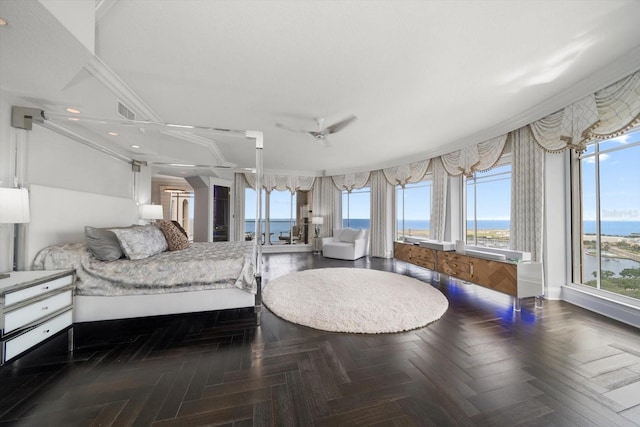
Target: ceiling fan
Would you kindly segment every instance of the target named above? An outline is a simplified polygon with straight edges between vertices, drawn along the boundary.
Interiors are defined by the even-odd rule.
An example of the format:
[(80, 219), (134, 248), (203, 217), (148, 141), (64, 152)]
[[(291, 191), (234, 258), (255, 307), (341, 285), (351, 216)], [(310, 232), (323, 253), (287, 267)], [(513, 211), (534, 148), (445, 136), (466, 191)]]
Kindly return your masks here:
[(304, 133), (311, 136), (315, 139), (319, 141), (325, 141), (328, 135), (333, 134), (343, 129), (357, 119), (356, 115), (351, 115), (346, 118), (327, 127), (323, 128), (324, 118), (318, 118), (315, 120), (317, 124), (317, 130), (306, 130), (294, 128), (278, 123), (276, 123), (276, 127), (290, 131), (295, 132)]

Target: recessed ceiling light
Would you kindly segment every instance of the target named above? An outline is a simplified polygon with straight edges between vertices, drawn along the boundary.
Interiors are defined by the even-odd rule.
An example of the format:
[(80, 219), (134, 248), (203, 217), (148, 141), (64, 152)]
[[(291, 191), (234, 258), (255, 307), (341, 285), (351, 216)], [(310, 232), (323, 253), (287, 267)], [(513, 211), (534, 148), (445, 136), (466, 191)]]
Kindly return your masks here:
[(78, 121), (81, 119), (74, 117), (69, 117), (68, 120), (71, 121)]
[(139, 149), (141, 147), (138, 145), (131, 145), (131, 148)]
[(67, 110), (66, 111), (73, 114), (80, 114), (80, 110), (73, 108), (69, 107), (65, 109)]
[(0, 26), (7, 26), (8, 24), (8, 23), (4, 18), (0, 17)]
[(113, 136), (118, 136), (118, 133), (116, 132), (111, 131), (107, 133), (110, 135)]

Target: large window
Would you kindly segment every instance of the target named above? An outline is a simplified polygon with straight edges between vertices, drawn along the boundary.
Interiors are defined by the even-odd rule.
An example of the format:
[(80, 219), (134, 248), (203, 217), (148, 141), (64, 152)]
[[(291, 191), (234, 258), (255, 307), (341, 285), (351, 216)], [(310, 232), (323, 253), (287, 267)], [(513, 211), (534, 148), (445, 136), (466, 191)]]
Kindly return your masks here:
[[(273, 190), (269, 193), (262, 191), (262, 216), (260, 241), (264, 244), (293, 244), (306, 243), (308, 240), (306, 236), (305, 216), (308, 212), (307, 198), (309, 192), (301, 191), (291, 194), (288, 190), (282, 191)], [(253, 240), (255, 236), (256, 194), (255, 190), (251, 188), (245, 188), (245, 240)], [(269, 238), (265, 239), (268, 233)]]
[(396, 186), (396, 198), (397, 204), (396, 209), (397, 225), (396, 234), (398, 239), (402, 240), (406, 237), (429, 237), (430, 231), (431, 196), (432, 186), (431, 179), (419, 182), (407, 184), (404, 188), (400, 185)]
[(355, 189), (350, 192), (344, 191), (342, 193), (342, 219), (343, 227), (349, 227), (359, 229), (370, 229), (370, 207), (371, 193), (369, 187), (364, 187), (359, 189)]
[(509, 247), (510, 227), (511, 183), (511, 164), (494, 167), (491, 171), (474, 173), (471, 178), (466, 178), (466, 244), (472, 245), (501, 248)]
[(579, 156), (580, 187), (579, 218), (575, 228), (580, 233), (578, 266), (575, 281), (598, 289), (640, 299), (640, 129), (620, 137), (591, 144), (586, 151)]

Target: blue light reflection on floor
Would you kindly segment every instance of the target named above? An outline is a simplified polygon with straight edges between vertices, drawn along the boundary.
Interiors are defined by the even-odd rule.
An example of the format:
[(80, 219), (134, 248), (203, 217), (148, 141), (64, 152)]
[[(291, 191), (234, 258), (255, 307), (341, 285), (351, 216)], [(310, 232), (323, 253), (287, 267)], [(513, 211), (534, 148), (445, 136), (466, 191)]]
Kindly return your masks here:
[(509, 296), (486, 289), (480, 286), (469, 283), (463, 282), (443, 276), (440, 281), (434, 280), (433, 284), (443, 292), (449, 300), (450, 304), (461, 305), (473, 305), (475, 308), (487, 310), (495, 315), (497, 320), (504, 325), (512, 325), (518, 322), (522, 324), (529, 325), (535, 324), (538, 319), (538, 310), (532, 307), (525, 306), (525, 300), (522, 301), (521, 311), (515, 311), (513, 308), (513, 299)]

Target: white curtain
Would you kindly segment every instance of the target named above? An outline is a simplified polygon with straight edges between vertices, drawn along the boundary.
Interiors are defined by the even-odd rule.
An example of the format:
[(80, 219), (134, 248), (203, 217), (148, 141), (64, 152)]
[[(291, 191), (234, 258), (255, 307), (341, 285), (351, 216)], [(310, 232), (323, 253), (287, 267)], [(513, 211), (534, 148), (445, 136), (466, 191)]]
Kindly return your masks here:
[(245, 211), (245, 195), (246, 181), (243, 173), (235, 173), (234, 178), (234, 241), (244, 241)]
[(444, 240), (447, 211), (448, 174), (444, 167), (440, 157), (437, 157), (431, 162), (433, 171), (433, 180), (432, 191), (431, 210), (430, 233), (431, 239), (438, 240)]
[(387, 180), (383, 171), (379, 170), (371, 172), (371, 210), (370, 249), (370, 255), (376, 257), (388, 258), (392, 256), (393, 234), (393, 216), (391, 212), (390, 199), (391, 194), (394, 188)]
[(332, 236), (334, 228), (342, 224), (335, 224), (335, 214), (337, 202), (340, 199), (341, 193), (334, 185), (331, 177), (323, 177), (317, 179), (313, 189), (313, 203), (312, 208), (313, 216), (319, 216), (323, 217), (323, 223), (320, 227), (320, 236), (325, 237)]
[[(271, 175), (264, 174), (263, 183), (263, 187), (268, 193), (274, 190), (281, 191), (289, 190), (292, 193), (299, 191), (308, 191), (312, 189), (316, 177), (308, 176)], [(249, 173), (245, 173), (244, 175), (249, 186), (255, 189), (256, 178), (255, 174)]]
[(510, 249), (531, 252), (533, 261), (542, 261), (542, 248), (544, 209), (544, 151), (535, 142), (529, 127), (523, 127), (511, 133), (512, 153), (512, 178), (510, 236)]
[(559, 152), (569, 149), (574, 149), (578, 152), (584, 151), (588, 142), (594, 139), (608, 139), (622, 134), (640, 123), (640, 72), (637, 72), (591, 95), (585, 97), (561, 110), (528, 125), (535, 141), (545, 150), (551, 152)]
[(506, 142), (507, 134), (483, 142), (476, 145), (469, 146), (454, 152), (445, 154), (441, 156), (442, 164), (449, 175), (456, 176), (462, 174), (466, 176), (470, 176), (477, 171), (485, 171), (491, 169), (496, 165), (503, 153)]
[(370, 172), (368, 170), (367, 172), (353, 173), (352, 174), (336, 175), (331, 177), (336, 188), (341, 191), (345, 190), (350, 192), (354, 189), (357, 189), (365, 187), (368, 181), (370, 176)]
[(404, 188), (407, 183), (415, 183), (421, 181), (424, 177), (430, 164), (430, 159), (412, 163), (383, 169), (384, 176), (389, 183), (394, 186), (396, 185), (400, 185)]

